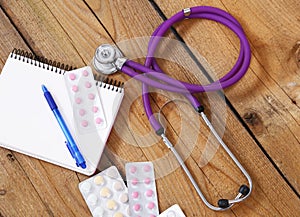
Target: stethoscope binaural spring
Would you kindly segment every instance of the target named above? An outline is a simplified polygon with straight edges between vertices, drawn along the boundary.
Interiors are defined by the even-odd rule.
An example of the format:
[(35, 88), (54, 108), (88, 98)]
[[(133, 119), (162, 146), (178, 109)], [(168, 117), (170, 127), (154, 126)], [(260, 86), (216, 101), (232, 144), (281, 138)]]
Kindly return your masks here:
[[(173, 153), (193, 185), (198, 194), (204, 203), (211, 209), (217, 211), (227, 210), (235, 204), (245, 200), (250, 194), (252, 190), (252, 182), (251, 178), (247, 172), (220, 137), (204, 113), (204, 108), (196, 98), (191, 94), (200, 92), (215, 91), (231, 86), (243, 77), (249, 67), (251, 56), (250, 45), (240, 24), (235, 18), (226, 12), (217, 8), (206, 6), (196, 6), (198, 7), (187, 8), (179, 12), (161, 24), (153, 33), (148, 45), (148, 51), (144, 65), (138, 63), (124, 58), (121, 52), (114, 46), (106, 44), (99, 46), (96, 51), (93, 61), (95, 69), (100, 72), (106, 74), (111, 74), (119, 70), (128, 75), (142, 82), (142, 95), (145, 112), (151, 124), (157, 135), (161, 136), (164, 143)], [(160, 123), (155, 117), (151, 107), (148, 88), (150, 86), (164, 90), (178, 93), (184, 95), (195, 109), (201, 116), (215, 137), (247, 179), (248, 185), (243, 184), (239, 189), (235, 199), (220, 199), (217, 207), (208, 202), (203, 194), (180, 156), (172, 144), (165, 135), (164, 129)], [(218, 22), (226, 26), (234, 32), (238, 37), (240, 41), (240, 49), (239, 56), (234, 66), (225, 76), (210, 84), (201, 86), (201, 85), (192, 84), (176, 80), (170, 77), (164, 73), (157, 63), (154, 57), (156, 49), (167, 30), (174, 24), (185, 19), (192, 19), (199, 18), (211, 20)]]

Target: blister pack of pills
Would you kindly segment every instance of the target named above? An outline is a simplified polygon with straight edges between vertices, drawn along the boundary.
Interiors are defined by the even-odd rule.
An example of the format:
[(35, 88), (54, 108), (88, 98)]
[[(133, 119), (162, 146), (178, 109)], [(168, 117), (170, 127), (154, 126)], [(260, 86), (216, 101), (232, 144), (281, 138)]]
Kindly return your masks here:
[(159, 215), (158, 202), (156, 188), (154, 170), (152, 162), (132, 162), (125, 165), (127, 183), (128, 189), (129, 201), (129, 205), (131, 217), (155, 217)]
[(178, 204), (176, 204), (172, 206), (160, 214), (158, 217), (186, 217), (182, 210), (181, 209)]
[(82, 134), (89, 133), (97, 130), (98, 129), (104, 129), (106, 126), (106, 121), (100, 98), (98, 92), (94, 78), (91, 68), (89, 66), (67, 72), (65, 72), (64, 76), (67, 89), (68, 93), (72, 106), (73, 110), (73, 114), (75, 125), (79, 133)]
[(93, 216), (94, 217), (130, 217), (129, 212), (128, 195), (128, 191), (125, 185), (123, 180), (115, 166), (111, 166), (111, 167), (88, 179), (79, 183), (79, 189)]

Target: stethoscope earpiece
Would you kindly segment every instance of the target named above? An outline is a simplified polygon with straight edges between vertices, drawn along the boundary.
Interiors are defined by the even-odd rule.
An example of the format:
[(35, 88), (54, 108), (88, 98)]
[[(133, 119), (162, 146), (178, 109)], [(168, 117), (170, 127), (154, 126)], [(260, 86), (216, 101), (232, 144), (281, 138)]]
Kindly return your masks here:
[(225, 209), (229, 207), (230, 206), (229, 201), (228, 199), (221, 199), (219, 200), (218, 201), (218, 206), (223, 209)]
[(244, 196), (248, 195), (250, 191), (249, 187), (246, 185), (242, 185), (239, 189), (239, 193), (240, 193)]

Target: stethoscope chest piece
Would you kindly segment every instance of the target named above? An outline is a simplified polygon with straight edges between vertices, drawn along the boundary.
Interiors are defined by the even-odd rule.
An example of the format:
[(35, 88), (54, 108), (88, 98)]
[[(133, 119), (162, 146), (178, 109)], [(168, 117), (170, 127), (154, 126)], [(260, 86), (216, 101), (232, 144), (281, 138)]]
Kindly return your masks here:
[(126, 60), (123, 56), (123, 55), (120, 50), (116, 48), (116, 47), (109, 44), (102, 44), (96, 49), (95, 54), (93, 60), (93, 64), (96, 70), (97, 71), (107, 75), (112, 74), (116, 72), (121, 69), (122, 65), (124, 64)]

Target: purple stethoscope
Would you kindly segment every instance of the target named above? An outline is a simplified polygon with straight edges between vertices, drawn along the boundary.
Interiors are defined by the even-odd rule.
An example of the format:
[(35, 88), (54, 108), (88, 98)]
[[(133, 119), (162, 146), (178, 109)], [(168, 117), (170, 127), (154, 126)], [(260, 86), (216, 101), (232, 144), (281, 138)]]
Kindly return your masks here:
[[(97, 48), (93, 61), (93, 65), (97, 71), (106, 74), (111, 74), (119, 70), (128, 75), (142, 82), (142, 95), (145, 112), (151, 124), (157, 135), (161, 136), (164, 143), (173, 153), (193, 185), (198, 194), (204, 203), (211, 209), (217, 211), (227, 210), (235, 204), (244, 200), (250, 195), (253, 186), (251, 178), (244, 168), (222, 140), (204, 113), (204, 108), (192, 94), (195, 93), (211, 91), (217, 91), (232, 85), (242, 78), (248, 69), (251, 57), (250, 45), (240, 24), (235, 18), (226, 12), (217, 8), (206, 6), (196, 6), (198, 7), (187, 8), (179, 12), (161, 24), (153, 33), (148, 45), (148, 51), (144, 65), (138, 63), (124, 58), (119, 49), (114, 46), (107, 44), (103, 44)], [(235, 198), (233, 199), (222, 199), (218, 200), (218, 206), (215, 206), (208, 202), (203, 194), (180, 156), (172, 144), (165, 135), (165, 130), (153, 114), (150, 102), (149, 94), (148, 90), (149, 86), (177, 93), (182, 94), (188, 99), (191, 104), (200, 115), (215, 137), (247, 179), (248, 185), (241, 185)], [(218, 22), (226, 26), (230, 29), (239, 37), (240, 43), (240, 50), (238, 59), (232, 69), (223, 77), (217, 81), (207, 85), (198, 85), (176, 80), (166, 75), (158, 65), (154, 56), (156, 49), (163, 36), (170, 27), (174, 24), (185, 19), (191, 19), (194, 18), (199, 18), (211, 20)]]

